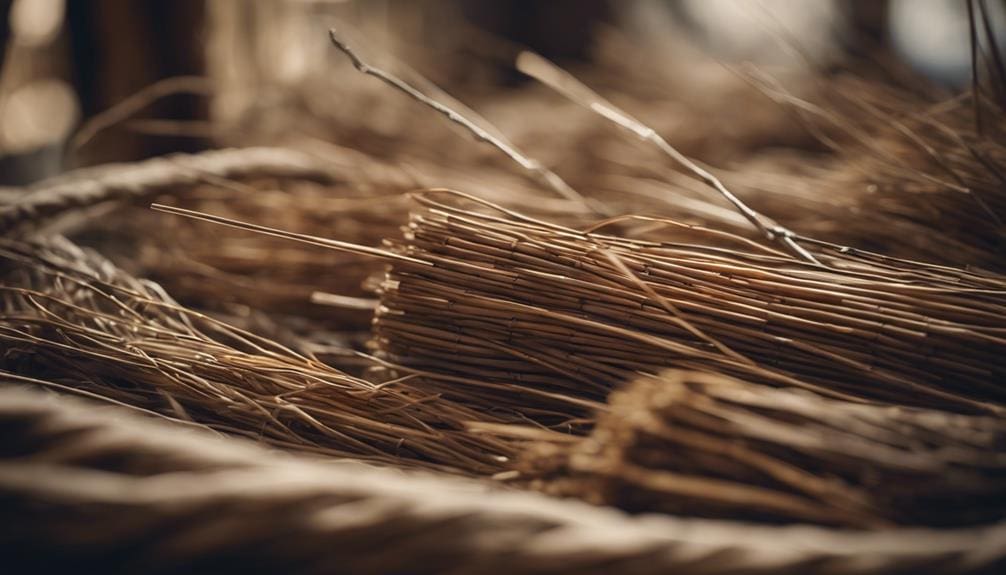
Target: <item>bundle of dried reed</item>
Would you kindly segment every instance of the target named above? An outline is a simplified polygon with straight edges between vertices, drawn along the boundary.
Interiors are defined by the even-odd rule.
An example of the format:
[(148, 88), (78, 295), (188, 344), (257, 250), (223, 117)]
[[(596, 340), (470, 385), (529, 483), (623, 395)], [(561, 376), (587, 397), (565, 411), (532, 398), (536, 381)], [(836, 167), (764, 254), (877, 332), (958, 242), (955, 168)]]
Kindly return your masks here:
[[(281, 321), (286, 316), (310, 321), (327, 330), (366, 332), (376, 303), (369, 280), (378, 278), (383, 269), (382, 262), (355, 254), (299, 247), (267, 236), (255, 236), (152, 213), (146, 205), (126, 204), (103, 220), (92, 221), (81, 238), (136, 274), (157, 281), (183, 304), (241, 316), (245, 307)], [(302, 150), (280, 150), (285, 153), (326, 167), (327, 178), (322, 182), (310, 177), (263, 173), (254, 178), (208, 178), (196, 186), (180, 186), (159, 195), (158, 201), (188, 209), (212, 213), (305, 234), (331, 236), (362, 245), (379, 245), (384, 238), (394, 236), (407, 217), (409, 202), (403, 194), (433, 181), (452, 181), (463, 185), (477, 178), (461, 170), (422, 164), (407, 168), (351, 150), (316, 142)], [(532, 190), (490, 178), (476, 189), (483, 195), (508, 205), (573, 222), (584, 222), (583, 212), (566, 200), (544, 201)], [(317, 291), (339, 294), (343, 299), (320, 305), (310, 296)], [(499, 184), (497, 189), (488, 189), (487, 183)]]
[(510, 448), (488, 434), (469, 433), (464, 427), (465, 421), (493, 419), (457, 403), (402, 386), (411, 376), (379, 384), (353, 377), (314, 359), (181, 306), (153, 282), (133, 278), (94, 252), (82, 250), (58, 238), (23, 243), (7, 240), (0, 241), (0, 338), (4, 351), (0, 366), (15, 373), (50, 379), (67, 391), (82, 391), (231, 433), (257, 438), (267, 443), (298, 451), (392, 464), (482, 474), (501, 469)]
[[(413, 215), (405, 237), (390, 244), (398, 254), (384, 283), (374, 329), (376, 346), (386, 357), (421, 369), (479, 380), (479, 386), (431, 385), (431, 390), (489, 406), (521, 410), (532, 393), (565, 417), (538, 420), (566, 424), (580, 412), (572, 398), (600, 400), (618, 383), (641, 371), (653, 373), (668, 367), (711, 370), (770, 385), (799, 387), (834, 397), (1000, 414), (1006, 401), (1003, 318), (1006, 308), (1006, 282), (1002, 277), (894, 259), (818, 243), (814, 254), (824, 265), (801, 262), (769, 248), (722, 232), (690, 227), (662, 243), (636, 241), (544, 223), (458, 193), (428, 192), (414, 196), (426, 208)], [(733, 242), (733, 249), (709, 247), (713, 243)], [(653, 223), (675, 228), (674, 221), (649, 219)]]
[(529, 449), (519, 466), (530, 486), (552, 494), (572, 496), (629, 510), (765, 521), (807, 522), (873, 528), (896, 524), (955, 525), (991, 522), (1006, 517), (1006, 454), (1001, 452), (1006, 436), (1006, 423), (1001, 418), (961, 415), (922, 409), (883, 407), (832, 400), (794, 389), (775, 389), (710, 374), (671, 371), (655, 377), (643, 377), (611, 396), (608, 408), (589, 437), (576, 439), (552, 433)]

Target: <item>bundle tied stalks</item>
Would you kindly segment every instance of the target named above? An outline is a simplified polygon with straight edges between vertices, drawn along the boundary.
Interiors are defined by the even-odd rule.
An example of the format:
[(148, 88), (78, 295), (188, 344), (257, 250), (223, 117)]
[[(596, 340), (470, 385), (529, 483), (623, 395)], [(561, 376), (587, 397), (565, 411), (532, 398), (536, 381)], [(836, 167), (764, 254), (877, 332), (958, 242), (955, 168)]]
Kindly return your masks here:
[(67, 240), (52, 238), (26, 242), (0, 241), (0, 324), (0, 369), (31, 379), (30, 383), (102, 398), (229, 433), (253, 437), (271, 445), (302, 452), (403, 466), (431, 468), (466, 474), (484, 474), (500, 470), (510, 449), (490, 434), (473, 434), (464, 429), (464, 422), (481, 418), (468, 407), (400, 385), (412, 376), (379, 384), (354, 377), (312, 358), (179, 305), (155, 283), (131, 277), (94, 252), (81, 250)]
[[(409, 259), (395, 260), (381, 291), (381, 305), (374, 320), (375, 347), (388, 358), (429, 371), (479, 380), (478, 388), (430, 384), (429, 389), (450, 396), (462, 390), (469, 400), (525, 413), (528, 397), (540, 402), (537, 420), (552, 425), (571, 423), (582, 415), (581, 399), (602, 400), (613, 386), (642, 372), (655, 373), (669, 367), (715, 371), (758, 383), (807, 389), (835, 398), (923, 406), (967, 412), (1001, 413), (1006, 400), (1003, 317), (1006, 312), (1006, 282), (1002, 278), (818, 245), (815, 254), (826, 266), (804, 263), (767, 247), (720, 232), (652, 219), (651, 223), (665, 224), (678, 239), (661, 243), (629, 240), (540, 222), (457, 193), (431, 192), (414, 195), (424, 209), (414, 212), (404, 238), (390, 244)], [(709, 246), (732, 241), (734, 249)]]
[(807, 522), (866, 528), (889, 527), (893, 524), (960, 525), (1000, 520), (1006, 513), (1006, 454), (1006, 424), (1002, 419), (909, 408), (882, 407), (832, 400), (795, 389), (775, 389), (712, 374), (672, 371), (656, 377), (642, 377), (610, 397), (609, 408), (589, 437), (574, 439), (553, 433), (527, 449), (518, 466), (528, 486), (555, 495), (571, 496), (628, 510), (778, 522)]

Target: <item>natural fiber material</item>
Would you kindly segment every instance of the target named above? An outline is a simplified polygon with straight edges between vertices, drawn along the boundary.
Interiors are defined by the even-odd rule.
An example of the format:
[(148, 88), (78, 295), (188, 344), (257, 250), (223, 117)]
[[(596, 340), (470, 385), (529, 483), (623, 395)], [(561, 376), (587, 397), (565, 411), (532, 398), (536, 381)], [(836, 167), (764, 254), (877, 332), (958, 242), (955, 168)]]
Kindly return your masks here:
[(136, 199), (153, 196), (170, 189), (197, 184), (210, 179), (267, 174), (281, 176), (324, 179), (328, 178), (328, 172), (320, 162), (300, 153), (276, 148), (248, 148), (229, 150), (216, 150), (194, 155), (180, 154), (129, 165), (113, 165), (82, 170), (42, 182), (37, 188), (30, 190), (13, 204), (0, 206), (0, 231), (8, 234), (20, 227), (35, 229), (55, 217), (111, 200)]
[[(509, 143), (505, 135), (408, 72), (399, 77), (373, 68), (337, 39), (358, 69), (384, 79), (502, 150), (522, 171), (443, 129), (408, 103), (360, 92), (339, 98), (356, 80), (332, 73), (320, 90), (290, 90), (288, 77), (278, 99), (253, 89), (258, 110), (232, 132), (213, 124), (210, 131), (238, 142), (293, 140), (304, 152), (275, 149), (225, 150), (80, 171), (44, 183), (0, 208), (0, 363), (5, 379), (122, 404), (201, 429), (241, 435), (290, 451), (501, 480), (641, 511), (876, 528), (868, 534), (802, 527), (774, 528), (657, 516), (648, 518), (454, 479), (299, 460), (193, 432), (192, 436), (88, 405), (0, 390), (0, 548), (5, 566), (90, 571), (476, 572), (915, 573), (997, 572), (1004, 567), (1005, 527), (902, 531), (894, 524), (973, 525), (1001, 518), (1006, 282), (999, 276), (858, 252), (809, 237), (955, 265), (1000, 269), (1003, 141), (993, 125), (971, 131), (964, 99), (939, 109), (886, 96), (839, 103), (847, 123), (764, 82), (763, 91), (816, 117), (810, 125), (835, 152), (813, 178), (795, 169), (779, 180), (759, 180), (755, 161), (727, 176), (684, 155), (718, 163), (766, 143), (805, 141), (779, 105), (761, 130), (737, 97), (622, 55), (609, 79), (611, 101), (654, 124), (629, 126), (705, 182), (689, 188), (672, 166), (565, 108), (522, 106), (504, 96), (496, 109), (529, 129)], [(146, 211), (156, 195), (158, 203), (334, 239), (307, 250)], [(364, 328), (375, 301), (360, 285), (390, 262), (374, 324), (375, 359), (354, 351), (333, 333)], [(409, 207), (401, 191), (444, 185), (472, 191), (482, 200), (424, 191), (403, 239), (394, 239)], [(110, 260), (48, 236), (64, 217)], [(710, 223), (739, 235), (686, 226), (658, 217), (619, 216), (594, 225), (594, 215), (642, 212)], [(369, 372), (339, 370), (313, 353), (327, 345)], [(743, 384), (718, 375), (656, 376), (670, 366), (743, 377)], [(313, 335), (291, 334), (289, 347), (263, 335), (297, 324)], [(924, 406), (992, 417), (881, 407), (875, 404)], [(757, 233), (801, 256), (803, 261), (749, 239)], [(541, 441), (516, 466), (511, 458), (528, 439)], [(343, 139), (373, 157), (310, 139)], [(697, 102), (686, 107), (666, 89), (671, 84)], [(607, 405), (608, 393), (649, 373)], [(129, 104), (105, 117), (118, 121), (132, 113)], [(236, 328), (275, 321), (276, 330)], [(746, 145), (720, 137), (742, 132)]]
[(94, 252), (81, 250), (69, 242), (58, 238), (27, 243), (0, 241), (0, 342), (4, 346), (0, 366), (12, 372), (49, 378), (67, 389), (95, 393), (118, 401), (294, 450), (399, 465), (437, 468), (463, 473), (491, 473), (502, 468), (509, 447), (487, 434), (473, 434), (464, 429), (464, 421), (493, 419), (462, 405), (400, 385), (410, 378), (378, 384), (348, 375), (321, 362), (188, 309), (174, 302), (157, 284), (133, 278)]
[(576, 440), (556, 435), (531, 447), (521, 464), (523, 480), (550, 494), (572, 496), (629, 510), (768, 521), (797, 521), (865, 527), (888, 527), (893, 524), (930, 525), (970, 524), (1001, 520), (1006, 514), (1006, 422), (999, 418), (958, 415), (938, 411), (870, 406), (828, 399), (797, 390), (768, 388), (706, 373), (666, 372), (657, 377), (643, 377), (611, 396), (608, 408), (589, 437)]
[(827, 80), (831, 97), (810, 103), (790, 94), (776, 82), (761, 78), (765, 92), (796, 113), (834, 154), (821, 158), (808, 157), (806, 153), (779, 154), (749, 160), (726, 178), (764, 211), (773, 214), (805, 235), (897, 256), (959, 266), (970, 266), (1003, 271), (1006, 252), (1003, 233), (1006, 216), (1006, 137), (1000, 121), (1003, 111), (984, 101), (981, 106), (987, 118), (981, 132), (976, 127), (974, 96), (970, 94), (937, 103), (904, 90), (855, 77), (844, 76)]
[[(457, 384), (432, 383), (426, 390), (500, 410), (512, 410), (549, 425), (568, 426), (585, 414), (581, 400), (603, 400), (612, 387), (641, 371), (655, 373), (670, 366), (723, 372), (756, 383), (804, 388), (833, 397), (966, 411), (1001, 412), (1006, 398), (1006, 364), (1001, 319), (1006, 311), (1006, 283), (1002, 278), (822, 246), (815, 253), (828, 267), (813, 266), (729, 234), (690, 227), (677, 234), (674, 222), (650, 219), (671, 229), (667, 237), (683, 239), (661, 243), (635, 241), (543, 223), (481, 202), (468, 203), (483, 212), (457, 206), (466, 201), (459, 194), (425, 193), (415, 196), (425, 209), (414, 214), (404, 239), (391, 245), (407, 259), (393, 261), (374, 324), (375, 345), (388, 359), (457, 379)], [(734, 249), (710, 247), (703, 239), (732, 244)]]
[[(226, 233), (193, 223), (160, 217), (148, 209), (150, 199), (218, 211), (302, 231), (330, 233), (335, 224), (344, 236), (360, 243), (375, 243), (395, 232), (406, 215), (407, 202), (399, 194), (418, 186), (414, 179), (364, 156), (330, 146), (318, 152), (276, 148), (246, 148), (177, 155), (135, 163), (80, 169), (43, 182), (0, 205), (0, 228), (7, 222), (13, 235), (24, 232), (72, 234), (74, 240), (95, 248), (118, 265), (139, 276), (154, 279), (182, 303), (198, 310), (224, 315), (230, 321), (246, 325), (256, 332), (300, 347), (297, 336), (347, 348), (346, 340), (368, 330), (374, 299), (363, 287), (368, 277), (381, 273), (382, 263), (352, 255), (320, 250), (298, 250), (274, 239)], [(311, 296), (318, 288), (357, 298), (355, 310), (312, 304)], [(293, 338), (280, 335), (292, 331)]]
[[(468, 186), (480, 176), (449, 167), (410, 163), (408, 167), (322, 142), (305, 142), (301, 149), (257, 148), (218, 150), (189, 155), (182, 154), (135, 163), (81, 169), (40, 183), (0, 208), (0, 229), (7, 221), (13, 233), (58, 230), (93, 248), (133, 274), (155, 280), (184, 305), (224, 315), (232, 322), (244, 322), (257, 333), (276, 338), (283, 328), (330, 345), (349, 346), (346, 340), (368, 330), (375, 300), (367, 282), (382, 273), (384, 263), (357, 255), (317, 249), (302, 249), (272, 238), (247, 235), (150, 212), (149, 199), (304, 233), (332, 236), (363, 245), (379, 245), (384, 238), (395, 235), (407, 216), (409, 202), (403, 194), (431, 181), (447, 181)], [(493, 178), (476, 187), (483, 195), (537, 213), (583, 221), (567, 201), (543, 201), (533, 192)], [(318, 305), (311, 297), (316, 291), (349, 296), (341, 305)], [(265, 329), (265, 322), (277, 323), (280, 329)]]
[(631, 518), (618, 512), (532, 494), (491, 491), (476, 483), (373, 469), (357, 464), (324, 464), (295, 459), (249, 445), (137, 419), (121, 409), (105, 408), (0, 386), (0, 426), (5, 438), (0, 450), (0, 549), (7, 568), (38, 571), (193, 573), (247, 572), (322, 573), (478, 573), (482, 574), (625, 573), (767, 574), (834, 573), (880, 574), (997, 573), (1006, 563), (1006, 527), (1000, 525), (958, 531), (906, 530), (861, 534), (809, 527), (771, 528), (666, 517)]

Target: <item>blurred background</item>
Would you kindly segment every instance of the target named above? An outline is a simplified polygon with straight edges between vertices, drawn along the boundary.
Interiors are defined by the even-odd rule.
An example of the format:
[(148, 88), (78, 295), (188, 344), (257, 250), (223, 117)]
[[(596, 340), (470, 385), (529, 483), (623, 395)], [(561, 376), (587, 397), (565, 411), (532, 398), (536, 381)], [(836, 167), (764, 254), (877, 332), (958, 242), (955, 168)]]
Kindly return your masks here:
[[(529, 82), (512, 68), (513, 55), (525, 46), (576, 72), (586, 70), (595, 87), (613, 89), (637, 100), (667, 99), (673, 107), (644, 106), (686, 149), (709, 161), (730, 160), (728, 152), (690, 141), (726, 130), (735, 146), (761, 129), (773, 139), (756, 145), (787, 143), (786, 131), (745, 120), (742, 134), (728, 111), (717, 120), (700, 114), (704, 106), (735, 107), (739, 100), (753, 100), (730, 66), (750, 62), (797, 87), (800, 75), (819, 74), (848, 65), (851, 59), (926, 77), (938, 88), (966, 87), (970, 77), (967, 6), (962, 0), (626, 0), (496, 0), (183, 0), (152, 2), (125, 0), (0, 0), (2, 71), (0, 78), (0, 185), (23, 185), (70, 168), (111, 161), (129, 161), (174, 151), (191, 151), (223, 144), (315, 137), (386, 155), (414, 128), (415, 107), (386, 105), (385, 87), (357, 76), (328, 42), (327, 27), (335, 26), (376, 61), (435, 84), (481, 112), (517, 142), (534, 148), (538, 131), (550, 125), (530, 120), (540, 111), (528, 103)], [(1003, 25), (1002, 2), (982, 3), (994, 27)], [(722, 125), (697, 130), (691, 124), (700, 120)], [(758, 115), (757, 103), (743, 113)], [(438, 153), (454, 153), (449, 145)]]

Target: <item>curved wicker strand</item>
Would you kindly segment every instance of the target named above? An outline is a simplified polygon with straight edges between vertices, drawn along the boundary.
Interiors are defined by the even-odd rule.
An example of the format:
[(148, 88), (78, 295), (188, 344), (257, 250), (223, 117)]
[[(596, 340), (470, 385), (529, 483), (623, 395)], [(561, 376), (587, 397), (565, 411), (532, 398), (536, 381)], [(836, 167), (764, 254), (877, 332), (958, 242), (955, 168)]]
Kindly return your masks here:
[(281, 572), (288, 573), (537, 573), (793, 573), (992, 573), (1006, 565), (1006, 524), (966, 530), (900, 530), (863, 534), (808, 527), (768, 528), (725, 522), (683, 520), (671, 517), (630, 517), (616, 511), (525, 493), (499, 492), (469, 481), (368, 468), (358, 464), (328, 464), (285, 456), (236, 440), (215, 438), (137, 417), (116, 408), (99, 408), (74, 400), (0, 386), (0, 426), (6, 438), (0, 450), (0, 547), (7, 566), (40, 569), (72, 568), (81, 572), (144, 570), (157, 573)]

